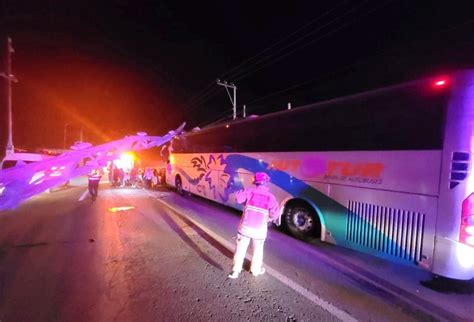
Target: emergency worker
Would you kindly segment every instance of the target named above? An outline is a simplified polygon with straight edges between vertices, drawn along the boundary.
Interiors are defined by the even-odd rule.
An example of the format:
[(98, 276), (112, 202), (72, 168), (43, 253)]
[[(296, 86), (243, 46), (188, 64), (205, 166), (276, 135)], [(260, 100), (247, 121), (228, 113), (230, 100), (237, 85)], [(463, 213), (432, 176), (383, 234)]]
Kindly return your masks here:
[(265, 172), (257, 172), (254, 177), (254, 182), (255, 186), (236, 192), (236, 201), (241, 204), (245, 203), (242, 216), (238, 228), (237, 243), (233, 261), (232, 271), (227, 277), (234, 279), (238, 277), (242, 269), (245, 257), (250, 241), (252, 241), (253, 253), (250, 271), (255, 276), (264, 274), (265, 270), (262, 265), (263, 263), (263, 249), (265, 240), (267, 236), (268, 223), (272, 221), (276, 223), (279, 218), (279, 206), (274, 195), (269, 190), (266, 184), (270, 181), (270, 177)]
[(97, 197), (98, 193), (99, 184), (101, 177), (101, 175), (99, 171), (98, 170), (94, 170), (89, 174), (88, 179), (88, 189), (93, 201), (95, 201)]
[(145, 186), (147, 189), (151, 189), (152, 187), (153, 173), (153, 169), (149, 167), (147, 167), (144, 173), (143, 178), (145, 182)]

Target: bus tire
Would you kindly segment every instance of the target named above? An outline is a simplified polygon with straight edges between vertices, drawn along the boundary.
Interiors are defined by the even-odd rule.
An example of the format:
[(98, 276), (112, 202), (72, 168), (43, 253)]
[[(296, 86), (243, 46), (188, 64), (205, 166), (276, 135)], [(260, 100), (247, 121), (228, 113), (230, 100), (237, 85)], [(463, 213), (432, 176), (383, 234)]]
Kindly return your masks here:
[(284, 218), (284, 226), (291, 235), (299, 239), (307, 241), (313, 240), (321, 237), (321, 223), (314, 209), (307, 203), (303, 201), (296, 201), (288, 203), (285, 207), (283, 216)]
[(175, 181), (175, 186), (178, 193), (179, 194), (182, 196), (184, 196), (185, 192), (183, 188), (182, 181), (180, 176), (176, 176)]

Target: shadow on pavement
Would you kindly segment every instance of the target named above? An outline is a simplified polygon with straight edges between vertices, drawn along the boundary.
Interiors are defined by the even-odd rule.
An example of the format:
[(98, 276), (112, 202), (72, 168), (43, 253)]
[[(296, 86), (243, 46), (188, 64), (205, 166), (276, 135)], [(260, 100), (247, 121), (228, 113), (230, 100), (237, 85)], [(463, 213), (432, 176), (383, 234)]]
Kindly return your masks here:
[(468, 294), (474, 294), (474, 280), (470, 280), (466, 281), (451, 279), (439, 276), (434, 276), (431, 280), (421, 281), (420, 284), (434, 291), (442, 293), (447, 293)]
[(220, 265), (211, 258), (196, 245), (191, 239), (179, 226), (169, 215), (165, 214), (162, 215), (162, 216), (165, 222), (176, 232), (178, 236), (196, 252), (200, 257), (213, 266), (221, 270), (223, 270), (222, 266)]

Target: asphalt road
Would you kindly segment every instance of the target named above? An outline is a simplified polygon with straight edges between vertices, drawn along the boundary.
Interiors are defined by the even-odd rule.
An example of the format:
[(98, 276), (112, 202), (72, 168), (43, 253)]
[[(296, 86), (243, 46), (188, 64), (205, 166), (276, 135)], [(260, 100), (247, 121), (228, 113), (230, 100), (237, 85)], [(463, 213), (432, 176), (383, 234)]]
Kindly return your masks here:
[[(97, 201), (92, 202), (82, 185), (34, 197), (15, 210), (0, 212), (0, 321), (87, 321), (228, 320), (235, 321), (248, 320), (311, 321), (356, 320), (413, 321), (464, 319), (462, 307), (452, 314), (436, 310), (431, 314), (429, 304), (415, 299), (403, 300), (393, 294), (389, 286), (369, 283), (366, 276), (351, 268), (354, 263), (341, 256), (332, 259), (333, 248), (299, 242), (277, 231), (272, 231), (267, 241), (265, 259), (267, 274), (257, 277), (245, 272), (236, 281), (227, 278), (231, 264), (234, 231), (238, 218), (238, 213), (196, 198), (183, 198), (166, 189), (159, 191), (148, 191), (140, 189), (111, 189), (102, 184)], [(466, 302), (468, 314), (473, 294), (462, 294), (456, 300)]]

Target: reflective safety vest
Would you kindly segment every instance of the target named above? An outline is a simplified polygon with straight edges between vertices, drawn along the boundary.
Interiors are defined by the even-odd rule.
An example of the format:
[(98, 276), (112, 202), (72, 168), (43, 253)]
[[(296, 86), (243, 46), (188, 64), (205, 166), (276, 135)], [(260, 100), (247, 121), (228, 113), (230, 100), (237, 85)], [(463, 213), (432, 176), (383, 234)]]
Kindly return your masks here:
[(268, 209), (260, 208), (255, 206), (249, 205), (247, 205), (246, 208), (246, 210), (251, 211), (257, 212), (262, 214), (265, 215), (269, 215), (269, 211)]
[(89, 181), (92, 182), (96, 182), (100, 181), (101, 177), (101, 175), (89, 175), (88, 178)]
[(238, 232), (245, 236), (256, 239), (265, 239), (267, 235), (267, 226), (269, 221), (276, 219), (279, 215), (279, 208), (276, 199), (267, 186), (257, 186), (236, 193), (237, 203), (245, 203), (245, 205), (239, 227)]

